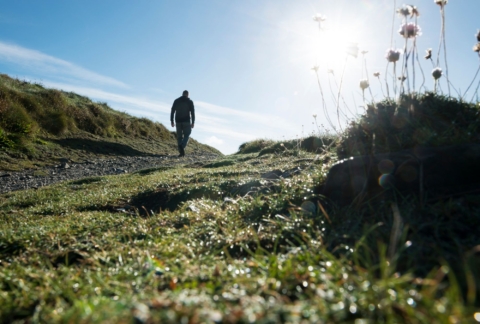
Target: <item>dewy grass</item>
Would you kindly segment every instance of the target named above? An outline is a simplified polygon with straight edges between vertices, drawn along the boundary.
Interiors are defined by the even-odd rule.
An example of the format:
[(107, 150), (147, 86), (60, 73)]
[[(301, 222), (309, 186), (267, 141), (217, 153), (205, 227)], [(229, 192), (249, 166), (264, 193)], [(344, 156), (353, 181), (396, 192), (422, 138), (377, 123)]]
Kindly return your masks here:
[[(173, 323), (256, 322), (260, 323), (297, 322), (413, 322), (465, 322), (473, 319), (474, 308), (462, 298), (465, 291), (475, 291), (462, 274), (462, 269), (449, 266), (464, 263), (450, 241), (441, 243), (435, 235), (420, 231), (422, 227), (435, 226), (431, 233), (442, 233), (454, 228), (449, 219), (459, 212), (456, 203), (432, 206), (425, 212), (414, 210), (414, 202), (398, 203), (404, 223), (412, 229), (403, 231), (393, 258), (387, 254), (393, 216), (389, 205), (372, 209), (367, 205), (355, 210), (332, 208), (317, 192), (333, 159), (303, 150), (298, 158), (287, 153), (238, 154), (227, 157), (234, 164), (192, 168), (182, 167), (72, 181), (38, 189), (0, 195), (0, 322), (152, 322)], [(474, 230), (479, 210), (473, 202), (463, 219), (457, 217), (459, 230), (465, 225)], [(468, 249), (480, 243), (474, 236), (451, 233), (458, 245)], [(474, 282), (479, 269), (469, 263)], [(282, 174), (278, 180), (271, 180), (266, 174)], [(431, 249), (437, 243), (441, 250)]]

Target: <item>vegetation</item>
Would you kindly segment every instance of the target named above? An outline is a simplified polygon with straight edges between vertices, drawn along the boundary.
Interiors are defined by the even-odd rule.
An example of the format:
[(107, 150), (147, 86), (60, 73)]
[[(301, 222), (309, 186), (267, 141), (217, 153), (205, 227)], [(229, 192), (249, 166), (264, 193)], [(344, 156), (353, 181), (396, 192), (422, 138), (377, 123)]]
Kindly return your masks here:
[[(162, 124), (153, 122), (145, 118), (138, 118), (114, 110), (104, 103), (96, 103), (85, 97), (53, 89), (46, 89), (41, 85), (13, 79), (6, 75), (0, 75), (0, 169), (8, 169), (30, 167), (54, 162), (58, 158), (66, 157), (75, 160), (88, 159), (95, 155), (123, 155), (168, 154), (176, 153), (177, 148), (175, 134), (167, 130)], [(219, 154), (218, 150), (192, 140), (188, 147), (195, 151), (204, 151)]]
[(313, 135), (313, 134), (307, 137), (295, 140), (277, 141), (260, 139), (244, 143), (239, 148), (237, 154), (259, 153), (260, 157), (262, 155), (271, 153), (284, 155), (299, 155), (301, 151), (313, 153), (323, 153), (329, 149), (334, 144), (338, 141), (339, 137), (331, 135)]
[[(474, 247), (479, 244), (480, 212), (477, 196), (442, 201), (422, 208), (412, 199), (398, 202), (398, 212), (387, 202), (382, 205), (340, 209), (331, 205), (318, 193), (329, 167), (336, 161), (334, 146), (319, 155), (300, 149), (292, 155), (288, 150), (278, 153), (241, 153), (222, 158), (213, 163), (154, 169), (118, 176), (88, 178), (37, 189), (0, 195), (0, 322), (153, 322), (172, 323), (257, 322), (262, 323), (295, 322), (428, 323), (466, 322), (473, 320), (480, 273)], [(399, 212), (405, 225), (393, 222)]]
[(352, 156), (391, 152), (422, 146), (436, 147), (466, 143), (477, 143), (480, 138), (480, 105), (466, 102), (453, 98), (427, 92), (422, 94), (403, 95), (398, 101), (386, 100), (370, 105), (364, 114), (350, 124), (341, 137), (337, 152), (340, 159)]
[[(422, 145), (437, 146), (479, 141), (478, 105), (438, 94), (441, 90), (440, 46), (434, 71), (434, 93), (427, 92), (423, 82), (418, 94), (415, 85), (415, 60), (409, 65), (408, 57), (415, 58), (418, 32), (416, 6), (406, 6), (398, 10), (402, 18), (401, 34), (405, 42), (401, 78), (396, 77), (396, 63), (400, 58), (400, 50), (388, 49), (387, 59), (393, 66), (392, 99), (387, 81), (385, 100), (367, 105), (368, 109), (343, 131), (340, 124), (348, 109), (341, 94), (343, 74), (334, 101), (337, 118), (327, 118), (336, 135), (317, 134), (303, 139), (284, 141), (258, 140), (242, 144), (237, 154), (220, 158), (207, 164), (198, 163), (170, 168), (156, 168), (119, 176), (97, 177), (61, 183), (53, 186), (0, 195), (0, 322), (33, 322), (242, 323), (250, 322), (267, 323), (455, 323), (480, 322), (480, 236), (480, 195), (469, 194), (424, 202), (413, 196), (395, 196), (389, 200), (359, 203), (355, 206), (336, 206), (321, 194), (328, 170), (337, 161), (353, 155), (390, 152)], [(108, 138), (162, 138), (166, 141), (173, 135), (160, 126), (133, 118), (78, 96), (51, 90), (3, 77), (6, 81), (1, 91), (0, 143), (6, 152), (25, 151), (34, 144), (57, 140), (66, 134), (86, 134)], [(447, 0), (435, 0), (442, 12), (442, 39), (447, 83), (444, 10)], [(364, 102), (369, 83), (368, 77), (360, 82)], [(318, 78), (323, 110), (327, 111), (321, 82)], [(356, 57), (360, 49), (352, 43), (349, 55)], [(314, 19), (320, 24), (326, 19), (318, 14)]]

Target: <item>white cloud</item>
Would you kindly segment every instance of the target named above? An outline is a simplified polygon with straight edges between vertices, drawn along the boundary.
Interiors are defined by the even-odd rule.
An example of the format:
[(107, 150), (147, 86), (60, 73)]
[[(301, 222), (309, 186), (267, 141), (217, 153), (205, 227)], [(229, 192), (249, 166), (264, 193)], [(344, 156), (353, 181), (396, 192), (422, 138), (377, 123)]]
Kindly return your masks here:
[(230, 119), (235, 116), (238, 121), (238, 118), (243, 119), (245, 124), (249, 124), (254, 123), (261, 124), (266, 127), (284, 129), (288, 128), (292, 126), (289, 122), (277, 116), (256, 113), (245, 111), (237, 110), (232, 108), (220, 106), (200, 101), (195, 101), (195, 105), (200, 107), (212, 114), (216, 116), (221, 115), (226, 115)]
[(207, 134), (214, 134), (226, 136), (230, 138), (239, 140), (244, 141), (248, 141), (257, 138), (249, 133), (247, 133), (234, 130), (239, 128), (237, 127), (232, 127), (228, 128), (222, 127), (211, 127), (207, 125), (198, 124), (196, 123), (194, 128), (202, 131)]
[(94, 99), (108, 101), (117, 103), (123, 105), (131, 105), (152, 111), (153, 112), (157, 112), (170, 113), (170, 108), (167, 104), (146, 99), (130, 96), (122, 95), (101, 90), (96, 89), (77, 86), (68, 84), (46, 81), (42, 82), (45, 86), (64, 90), (65, 91), (71, 91)]
[(17, 45), (9, 44), (0, 41), (0, 60), (11, 62), (19, 65), (26, 66), (30, 69), (34, 69), (51, 74), (54, 74), (60, 76), (73, 78), (79, 80), (123, 88), (129, 88), (126, 84), (113, 78), (101, 75), (64, 60), (45, 54), (39, 51), (28, 49)]
[(220, 139), (215, 136), (211, 136), (205, 140), (205, 143), (211, 146), (213, 146), (220, 145), (224, 143), (224, 141)]

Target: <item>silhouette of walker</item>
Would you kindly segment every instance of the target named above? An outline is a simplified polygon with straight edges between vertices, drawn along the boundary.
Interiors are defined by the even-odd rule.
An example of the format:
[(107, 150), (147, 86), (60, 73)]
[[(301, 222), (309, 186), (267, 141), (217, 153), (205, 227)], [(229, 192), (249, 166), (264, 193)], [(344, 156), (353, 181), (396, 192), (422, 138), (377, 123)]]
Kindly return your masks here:
[(189, 92), (185, 89), (181, 97), (177, 98), (172, 105), (170, 118), (172, 127), (175, 127), (174, 118), (174, 114), (175, 116), (176, 128), (179, 154), (179, 158), (185, 156), (185, 149), (188, 142), (191, 131), (194, 127), (195, 117), (194, 105), (192, 100), (188, 98)]

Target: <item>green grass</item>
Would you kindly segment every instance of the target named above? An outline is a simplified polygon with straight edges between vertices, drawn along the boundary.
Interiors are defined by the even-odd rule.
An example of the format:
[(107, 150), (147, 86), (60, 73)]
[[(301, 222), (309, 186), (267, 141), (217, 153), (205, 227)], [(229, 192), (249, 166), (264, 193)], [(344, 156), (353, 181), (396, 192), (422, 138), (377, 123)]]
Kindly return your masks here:
[(342, 136), (341, 142), (337, 149), (337, 153), (340, 159), (358, 155), (367, 155), (373, 153), (393, 152), (420, 146), (434, 147), (470, 143), (477, 143), (480, 135), (480, 104), (467, 102), (450, 97), (435, 94), (429, 92), (425, 93), (403, 95), (397, 102), (387, 99), (368, 106), (367, 111), (357, 120), (351, 123)]
[[(121, 155), (177, 154), (177, 147), (175, 133), (171, 132), (163, 125), (144, 118), (133, 117), (123, 112), (116, 111), (104, 103), (99, 103), (74, 93), (45, 88), (39, 84), (34, 84), (11, 78), (6, 75), (0, 75), (0, 169), (12, 170), (54, 163), (59, 158), (69, 158), (73, 160), (86, 160), (96, 156)], [(192, 139), (189, 143), (190, 152), (209, 152), (221, 155), (219, 151)]]
[[(397, 202), (404, 226), (394, 226), (391, 204), (339, 209), (329, 205), (318, 191), (335, 156), (331, 153), (323, 155), (300, 150), (296, 153), (238, 154), (222, 158), (211, 164), (152, 169), (125, 175), (89, 178), (0, 196), (0, 322), (32, 322), (127, 323), (136, 322), (187, 323), (280, 323), (320, 322), (375, 323), (464, 323), (473, 321), (480, 266), (472, 249), (480, 243), (478, 238), (480, 207), (478, 196), (446, 201), (420, 208), (413, 198)], [(302, 172), (278, 181), (268, 181), (261, 176), (276, 169), (282, 172), (300, 168)], [(391, 242), (391, 236), (397, 229), (400, 234)]]
[(272, 140), (259, 139), (241, 144), (236, 154), (240, 154), (259, 153), (259, 155), (269, 154), (296, 155), (303, 151), (314, 153), (323, 153), (328, 150), (339, 140), (339, 136), (327, 135), (311, 135), (306, 137), (295, 140), (274, 141)]

